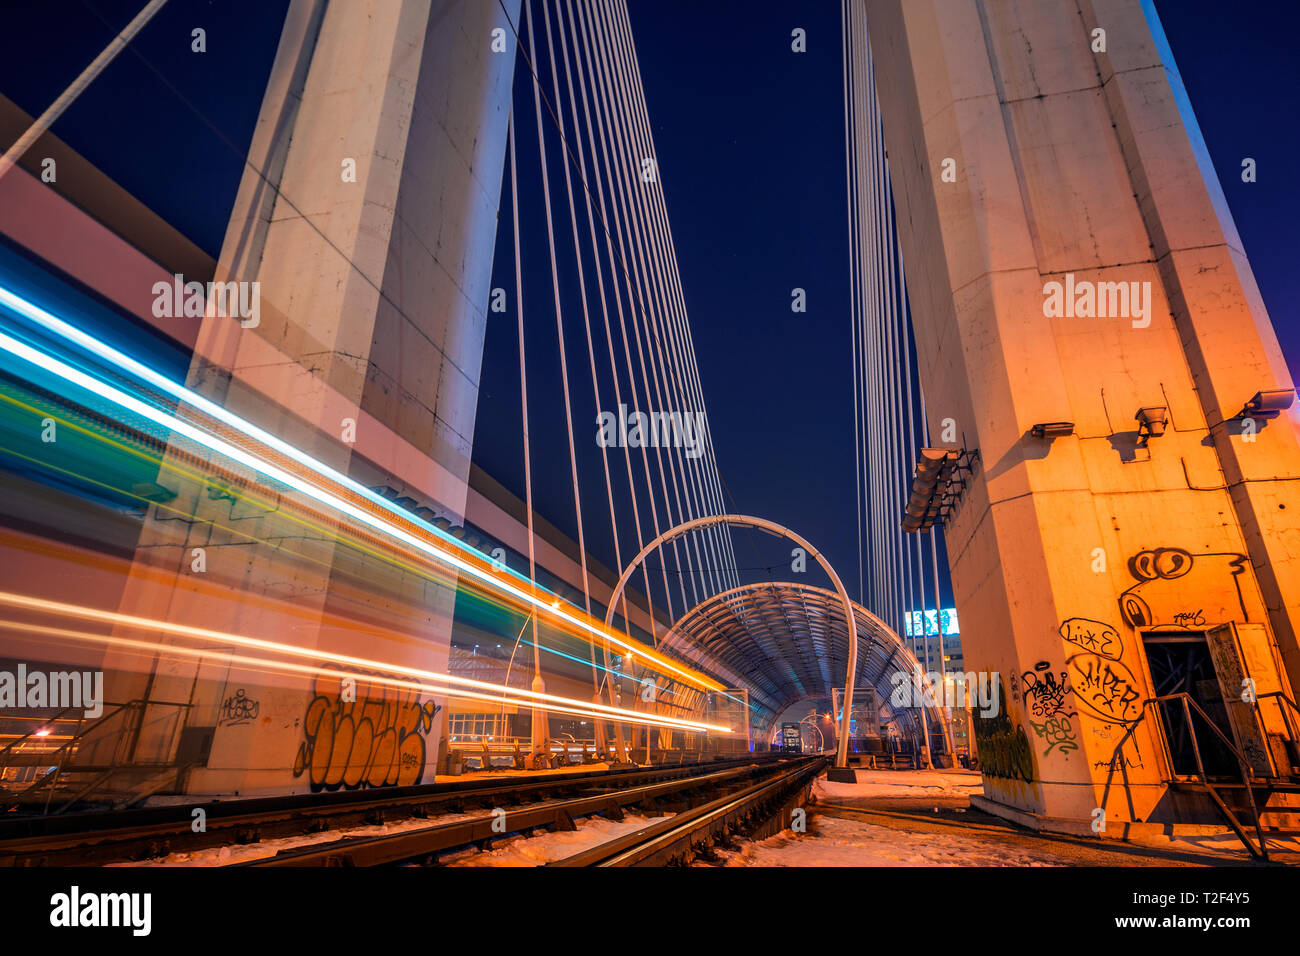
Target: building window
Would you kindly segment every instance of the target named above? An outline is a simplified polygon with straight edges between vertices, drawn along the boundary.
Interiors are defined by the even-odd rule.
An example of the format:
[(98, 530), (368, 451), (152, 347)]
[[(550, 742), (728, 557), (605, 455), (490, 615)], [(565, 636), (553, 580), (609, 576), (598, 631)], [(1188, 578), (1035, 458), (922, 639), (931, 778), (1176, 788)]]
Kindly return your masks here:
[(449, 715), (449, 736), (452, 741), (492, 741), (499, 732), (500, 716), (495, 714), (480, 714), (454, 713)]

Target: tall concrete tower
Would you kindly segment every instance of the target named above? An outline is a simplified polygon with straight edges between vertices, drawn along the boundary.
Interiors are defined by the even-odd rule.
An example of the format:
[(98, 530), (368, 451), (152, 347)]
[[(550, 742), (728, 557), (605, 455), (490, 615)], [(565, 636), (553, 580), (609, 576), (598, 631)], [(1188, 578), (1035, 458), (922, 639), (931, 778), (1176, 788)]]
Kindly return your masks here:
[[(453, 521), (463, 517), (514, 69), (518, 0), (501, 5), (480, 0), (293, 0), (288, 15), (218, 264), (216, 280), (259, 284), (260, 310), (255, 320), (210, 315), (204, 319), (189, 376), (190, 387), (369, 487), (383, 486)], [(151, 513), (122, 608), (128, 613), (445, 672), (456, 583), (369, 561), (316, 527), (293, 528), (272, 501), (255, 508), (198, 478), (179, 487), (176, 506), (195, 517), (183, 522)], [(123, 673), (112, 696), (193, 701), (186, 726), (204, 765), (189, 775), (190, 792), (252, 793), (416, 782), (436, 763), (440, 705), (417, 694), (376, 691), (351, 702), (340, 680), (279, 680), (229, 662), (229, 649), (217, 645), (201, 664)], [(194, 571), (194, 549), (203, 549), (203, 574)], [(211, 593), (212, 581), (225, 586), (229, 599)]]
[[(930, 431), (940, 435), (947, 418), (981, 461), (945, 531), (969, 668), (1000, 672), (1006, 693), (1003, 713), (975, 723), (988, 796), (997, 810), (1031, 824), (1090, 828), (1101, 810), (1114, 833), (1116, 822), (1189, 819), (1195, 812), (1169, 783), (1197, 771), (1180, 707), (1145, 703), (1160, 694), (1187, 693), (1260, 775), (1287, 775), (1297, 757), (1276, 695), (1300, 682), (1296, 624), (1300, 607), (1300, 448), (1293, 412), (1269, 412), (1295, 396), (1290, 376), (1151, 0), (1078, 0), (1046, 4), (993, 0), (865, 0)], [(1204, 758), (1235, 775), (1236, 758), (1194, 714)], [(1069, 422), (1039, 436), (1034, 425)]]

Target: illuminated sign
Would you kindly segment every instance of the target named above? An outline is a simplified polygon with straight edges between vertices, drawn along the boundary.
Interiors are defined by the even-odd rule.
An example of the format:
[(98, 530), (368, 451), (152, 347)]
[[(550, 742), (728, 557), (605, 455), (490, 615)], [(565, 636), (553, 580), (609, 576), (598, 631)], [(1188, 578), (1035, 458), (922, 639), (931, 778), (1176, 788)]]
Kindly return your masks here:
[[(941, 610), (943, 627), (942, 634), (950, 636), (959, 635), (957, 613), (954, 607)], [(906, 636), (923, 636), (921, 628), (921, 616), (918, 612), (910, 611), (906, 613)], [(924, 612), (924, 618), (925, 634), (933, 635), (937, 634), (935, 611), (929, 610)]]

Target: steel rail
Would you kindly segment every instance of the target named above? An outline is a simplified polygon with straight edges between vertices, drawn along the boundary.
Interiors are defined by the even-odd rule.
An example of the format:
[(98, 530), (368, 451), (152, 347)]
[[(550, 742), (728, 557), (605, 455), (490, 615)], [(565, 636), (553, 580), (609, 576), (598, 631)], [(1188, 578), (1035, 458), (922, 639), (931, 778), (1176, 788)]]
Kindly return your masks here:
[(796, 796), (804, 792), (830, 761), (820, 756), (778, 773), (775, 778), (758, 782), (737, 793), (727, 795), (663, 821), (548, 865), (566, 867), (612, 867), (664, 865), (689, 861), (702, 845), (709, 845), (718, 837), (742, 830), (766, 835), (784, 828), (783, 812)]
[[(351, 838), (283, 850), (275, 855), (231, 865), (252, 867), (381, 866), (410, 862), (437, 863), (439, 855), (477, 844), (485, 847), (511, 836), (543, 829), (573, 830), (575, 818), (603, 814), (620, 817), (624, 807), (686, 796), (691, 792), (741, 784), (755, 777), (767, 778), (775, 771), (785, 780), (789, 772), (781, 772), (787, 761), (781, 761), (775, 769), (771, 763), (757, 763), (707, 774), (554, 801), (403, 832)], [(797, 758), (800, 771), (825, 761), (820, 758), (811, 761)], [(744, 788), (747, 794), (755, 787)]]
[[(620, 789), (699, 776), (737, 766), (770, 764), (779, 759), (774, 755), (745, 755), (741, 758), (627, 770), (573, 772), (531, 777), (491, 777), (404, 787), (220, 801), (188, 805), (0, 820), (0, 866), (99, 865), (104, 863), (146, 859), (180, 851), (188, 851), (432, 815), (474, 807), (535, 802), (600, 787), (616, 794)], [(192, 831), (198, 808), (207, 825), (202, 833)]]

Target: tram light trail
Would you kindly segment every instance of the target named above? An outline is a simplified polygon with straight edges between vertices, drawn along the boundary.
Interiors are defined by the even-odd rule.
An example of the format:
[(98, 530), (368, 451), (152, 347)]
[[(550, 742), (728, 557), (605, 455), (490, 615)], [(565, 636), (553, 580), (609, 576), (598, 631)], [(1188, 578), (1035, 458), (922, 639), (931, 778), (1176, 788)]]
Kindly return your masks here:
[[(428, 571), (429, 561), (417, 553), (388, 544), (371, 545), (362, 540), (340, 534), (307, 511), (300, 515), (286, 515), (291, 521), (314, 533), (333, 536), (341, 543), (358, 549), (367, 556), (433, 580)], [(204, 475), (178, 466), (159, 456), (133, 450), (126, 443), (96, 433), (69, 419), (59, 419), (61, 424), (120, 450), (147, 457), (154, 465), (174, 474), (183, 481), (205, 481)], [(477, 601), (488, 600), (505, 609), (524, 614), (530, 613), (527, 608), (498, 594), (461, 587), (460, 594)], [(144, 501), (128, 489), (101, 482), (91, 477), (57, 468), (39, 459), (18, 455), (20, 459), (99, 486)], [(587, 662), (556, 647), (539, 645), (543, 653), (554, 655), (586, 666)], [(47, 414), (46, 410), (23, 404), (8, 396), (0, 394), (0, 400), (20, 407), (39, 418)], [(270, 507), (267, 503), (251, 497), (247, 492), (233, 491), (233, 495), (258, 507)], [(158, 509), (174, 513), (177, 517), (188, 519), (188, 512), (169, 508), (165, 503), (157, 503)], [(582, 636), (559, 630), (557, 636), (583, 642)], [(213, 525), (231, 534), (245, 536), (243, 532), (226, 525)], [(622, 675), (602, 665), (598, 665), (601, 670), (617, 676)], [(310, 560), (306, 556), (290, 551), (300, 558)], [(266, 541), (256, 537), (248, 537), (252, 541)], [(286, 547), (281, 543), (278, 548), (283, 551)], [(674, 696), (674, 692), (667, 691), (667, 696)]]
[[(403, 674), (413, 678), (456, 686), (443, 691), (454, 696), (481, 697), (474, 691), (488, 691), (512, 695), (507, 702), (534, 706), (540, 702), (579, 709), (572, 712), (601, 719), (621, 719), (698, 731), (732, 733), (731, 728), (658, 715), (651, 717), (644, 713), (595, 703), (396, 664), (209, 629), (196, 627), (0, 591), (0, 604), (32, 611), (106, 623), (140, 630), (161, 632), (198, 640), (215, 640), (242, 647), (290, 656), (324, 660), (358, 669)], [(210, 648), (189, 648), (179, 645), (133, 640), (86, 632), (45, 629), (59, 632), (62, 636), (120, 646), (126, 641), (133, 647), (203, 656), (213, 654)], [(339, 671), (326, 668), (309, 668), (306, 672), (339, 676)], [(0, 626), (22, 629), (30, 627), (18, 621), (0, 621)], [(248, 658), (262, 664), (280, 666), (284, 663), (262, 658)], [(32, 631), (43, 631), (40, 627), (30, 626)], [(485, 698), (500, 702), (504, 697)]]
[[(527, 591), (506, 579), (520, 576), (508, 569), (500, 569), (472, 555), (461, 556), (409, 532), (334, 493), (149, 404), (1, 331), (0, 348), (24, 361), (188, 439), (347, 516), (532, 607), (548, 619), (556, 619), (641, 656), (642, 660), (706, 691), (723, 692), (723, 686), (691, 670), (681, 668), (653, 650), (605, 627), (575, 608), (567, 609), (556, 598), (545, 599), (532, 581)], [(377, 505), (441, 540), (441, 532), (310, 456), (74, 327), (0, 286), (0, 305), (109, 362), (251, 438), (284, 454), (306, 467), (315, 478), (324, 478)]]
[[(182, 656), (201, 659), (214, 657), (212, 648), (192, 648), (170, 644), (163, 648), (152, 642), (0, 619), (0, 628), (86, 642), (95, 642), (122, 649), (138, 650), (154, 656), (161, 649)], [(524, 707), (537, 706), (537, 700), (527, 700), (502, 693), (495, 694), (447, 685), (448, 675), (430, 674), (430, 679), (424, 682), (366, 674), (358, 675), (357, 683), (361, 685), (375, 684), (442, 695), (452, 700), (473, 700)], [(730, 733), (729, 728), (683, 721), (672, 718), (614, 709), (614, 713), (599, 713), (594, 710), (595, 704), (578, 701), (557, 703), (568, 698), (554, 698), (546, 703), (548, 711), (608, 720), (615, 719), (626, 722), (699, 732), (713, 731)], [(328, 668), (239, 654), (220, 654), (223, 661), (242, 665), (263, 673), (283, 673), (301, 676), (341, 679), (352, 675)], [(528, 693), (519, 689), (503, 688), (514, 693)]]

